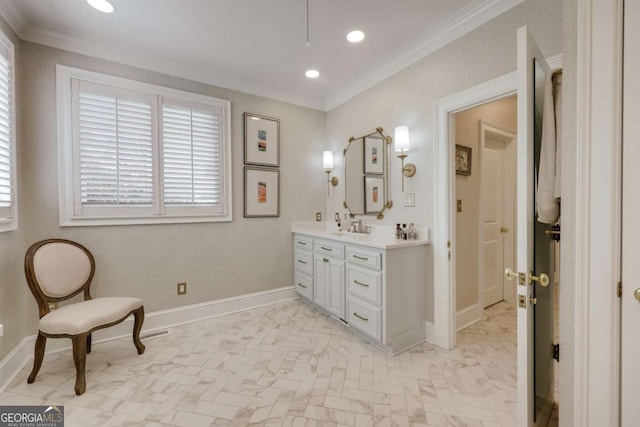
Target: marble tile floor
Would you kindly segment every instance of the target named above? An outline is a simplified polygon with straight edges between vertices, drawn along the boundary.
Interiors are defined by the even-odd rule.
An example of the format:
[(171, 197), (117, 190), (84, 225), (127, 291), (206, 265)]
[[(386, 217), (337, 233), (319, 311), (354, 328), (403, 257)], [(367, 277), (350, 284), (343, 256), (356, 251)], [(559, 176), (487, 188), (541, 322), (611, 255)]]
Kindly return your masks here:
[(0, 396), (0, 405), (23, 404), (64, 405), (66, 426), (242, 426), (249, 425), (272, 426), (516, 426), (516, 309), (502, 302), (485, 310), (485, 320), (458, 332), (456, 350), (446, 351), (426, 343), (392, 358), (365, 341), (337, 322), (299, 300), (285, 302), (172, 328), (169, 334), (146, 340), (146, 352), (139, 357), (129, 339), (96, 344), (87, 360), (87, 392), (81, 396), (74, 395), (75, 372), (70, 351), (47, 355), (34, 385), (25, 383), (32, 364), (23, 369)]

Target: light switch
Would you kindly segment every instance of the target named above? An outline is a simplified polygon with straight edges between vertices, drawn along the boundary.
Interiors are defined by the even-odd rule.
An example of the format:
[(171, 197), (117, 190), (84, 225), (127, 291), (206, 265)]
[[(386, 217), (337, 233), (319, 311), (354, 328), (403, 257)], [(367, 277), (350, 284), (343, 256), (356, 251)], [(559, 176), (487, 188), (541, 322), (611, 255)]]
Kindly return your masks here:
[(462, 201), (463, 200), (459, 199), (457, 201), (457, 211), (458, 213), (462, 212)]
[(404, 206), (407, 207), (414, 207), (415, 205), (415, 193), (404, 193)]

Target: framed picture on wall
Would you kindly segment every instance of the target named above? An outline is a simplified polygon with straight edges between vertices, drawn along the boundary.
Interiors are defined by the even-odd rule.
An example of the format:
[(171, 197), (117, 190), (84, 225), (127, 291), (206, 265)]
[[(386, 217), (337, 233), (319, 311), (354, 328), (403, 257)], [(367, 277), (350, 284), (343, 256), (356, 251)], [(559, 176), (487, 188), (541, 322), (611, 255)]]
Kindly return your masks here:
[(244, 218), (271, 217), (279, 217), (279, 170), (273, 168), (255, 167), (245, 166), (244, 172)]
[(385, 153), (383, 140), (375, 138), (364, 138), (364, 174), (384, 174), (384, 157)]
[(383, 210), (384, 202), (384, 177), (376, 177), (364, 176), (365, 184), (365, 213), (377, 213)]
[(456, 174), (460, 175), (464, 175), (468, 176), (471, 175), (471, 156), (472, 150), (471, 148), (456, 144), (455, 149), (455, 168)]
[(250, 113), (244, 113), (244, 164), (267, 166), (279, 167), (279, 119), (262, 116)]

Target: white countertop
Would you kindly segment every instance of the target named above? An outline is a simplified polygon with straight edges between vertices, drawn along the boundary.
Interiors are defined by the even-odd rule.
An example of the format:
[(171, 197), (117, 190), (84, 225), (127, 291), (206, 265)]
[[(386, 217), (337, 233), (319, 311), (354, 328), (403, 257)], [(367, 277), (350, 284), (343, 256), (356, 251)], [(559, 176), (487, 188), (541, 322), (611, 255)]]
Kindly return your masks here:
[(356, 244), (381, 249), (389, 249), (430, 244), (430, 230), (425, 228), (417, 228), (418, 239), (412, 240), (399, 240), (395, 239), (395, 226), (385, 225), (370, 225), (371, 229), (371, 234), (356, 233), (343, 231), (339, 231), (334, 223), (330, 222), (292, 222), (292, 232), (299, 234), (346, 243)]

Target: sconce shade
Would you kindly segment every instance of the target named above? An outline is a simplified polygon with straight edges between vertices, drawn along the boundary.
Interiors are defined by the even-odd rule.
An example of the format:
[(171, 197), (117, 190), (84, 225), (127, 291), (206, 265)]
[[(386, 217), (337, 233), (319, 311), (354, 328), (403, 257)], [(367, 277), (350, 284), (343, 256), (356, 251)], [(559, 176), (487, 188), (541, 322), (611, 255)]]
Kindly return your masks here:
[(396, 152), (409, 151), (410, 147), (409, 129), (408, 126), (399, 126), (394, 128), (394, 138), (395, 150)]
[(331, 151), (324, 151), (323, 154), (323, 167), (325, 171), (331, 171), (333, 168), (333, 152)]

